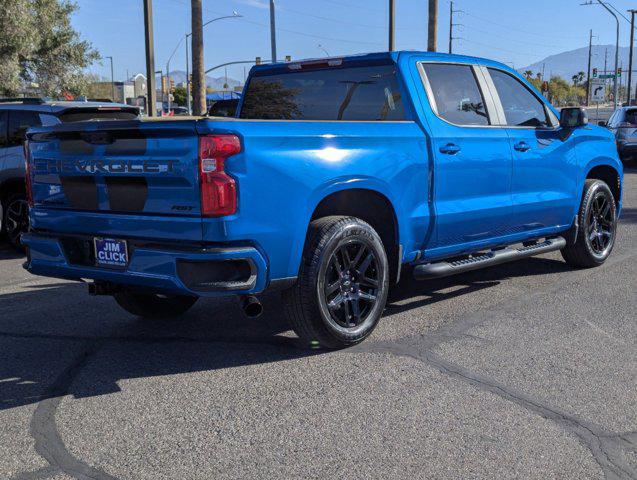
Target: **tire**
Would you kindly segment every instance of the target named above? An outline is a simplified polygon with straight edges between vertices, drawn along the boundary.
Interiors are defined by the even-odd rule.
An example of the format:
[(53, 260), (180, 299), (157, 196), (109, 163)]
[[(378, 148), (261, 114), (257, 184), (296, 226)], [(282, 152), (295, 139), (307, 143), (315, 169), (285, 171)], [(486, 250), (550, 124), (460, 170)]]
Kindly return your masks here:
[(355, 217), (331, 216), (313, 221), (309, 226), (298, 280), (294, 287), (284, 292), (283, 297), (287, 316), (293, 329), (305, 344), (312, 347), (320, 346), (329, 349), (343, 348), (359, 343), (371, 334), (380, 319), (386, 303), (389, 286), (389, 269), (386, 252), (380, 237), (370, 225)]
[(20, 238), (22, 234), (27, 232), (29, 228), (28, 205), (24, 194), (10, 194), (3, 203), (2, 233), (4, 233), (9, 243), (15, 248), (21, 250), (23, 249)]
[(128, 312), (139, 317), (154, 319), (161, 319), (181, 316), (189, 310), (196, 302), (199, 298), (188, 296), (167, 296), (156, 294), (151, 294), (139, 293), (128, 291), (124, 291), (115, 294), (114, 297), (119, 306)]
[(564, 260), (570, 265), (577, 268), (592, 268), (603, 264), (609, 256), (613, 248), (616, 236), (617, 216), (616, 202), (607, 184), (600, 180), (590, 179), (586, 181), (581, 204), (578, 214), (578, 225), (577, 236), (574, 243), (569, 244), (561, 250)]

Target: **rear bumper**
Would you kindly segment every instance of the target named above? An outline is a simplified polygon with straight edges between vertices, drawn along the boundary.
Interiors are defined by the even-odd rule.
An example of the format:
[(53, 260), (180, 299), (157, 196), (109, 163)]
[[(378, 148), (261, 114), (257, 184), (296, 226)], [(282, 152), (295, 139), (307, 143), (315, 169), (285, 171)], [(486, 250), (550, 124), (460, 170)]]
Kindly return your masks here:
[(28, 255), (25, 267), (30, 273), (43, 276), (75, 280), (86, 279), (102, 282), (138, 287), (151, 291), (205, 297), (238, 294), (252, 294), (262, 292), (267, 285), (268, 269), (266, 259), (259, 250), (252, 246), (216, 247), (185, 249), (154, 245), (136, 246), (129, 251), (129, 265), (124, 269), (112, 269), (92, 266), (86, 262), (73, 260), (63, 239), (43, 234), (31, 233), (22, 236), (22, 242), (28, 249)]

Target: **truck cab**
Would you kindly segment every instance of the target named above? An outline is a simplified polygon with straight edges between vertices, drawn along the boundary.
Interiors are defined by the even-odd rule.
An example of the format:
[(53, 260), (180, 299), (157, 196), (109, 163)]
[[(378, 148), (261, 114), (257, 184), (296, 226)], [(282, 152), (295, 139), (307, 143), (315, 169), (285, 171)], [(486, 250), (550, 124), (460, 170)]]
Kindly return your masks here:
[(573, 267), (601, 266), (612, 250), (621, 203), (622, 169), (610, 131), (589, 124), (584, 110), (575, 107), (558, 112), (518, 73), (499, 63), (479, 58), (419, 52), (395, 52), (257, 66), (252, 69), (234, 118), (199, 117), (54, 126), (29, 131), (30, 233), (22, 237), (29, 250), (26, 268), (35, 274), (74, 279), (91, 279), (91, 293), (112, 295), (123, 308), (136, 315), (155, 317), (183, 313), (200, 297), (234, 294), (241, 299), (248, 314), (259, 313), (258, 295), (266, 290), (281, 289), (292, 327), (304, 341), (333, 349), (358, 343), (370, 334), (382, 315), (389, 287), (399, 281), (403, 264), (410, 264), (417, 279), (431, 279), (557, 250)]

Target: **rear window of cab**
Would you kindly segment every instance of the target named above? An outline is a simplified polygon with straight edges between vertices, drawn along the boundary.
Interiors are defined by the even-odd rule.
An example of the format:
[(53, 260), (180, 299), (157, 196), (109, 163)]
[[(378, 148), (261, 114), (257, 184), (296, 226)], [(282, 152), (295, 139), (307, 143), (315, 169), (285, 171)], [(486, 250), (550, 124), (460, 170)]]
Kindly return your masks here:
[(240, 117), (246, 119), (355, 121), (396, 121), (405, 120), (405, 110), (398, 80), (397, 67), (392, 64), (388, 65), (321, 69), (268, 74), (252, 77), (246, 89)]

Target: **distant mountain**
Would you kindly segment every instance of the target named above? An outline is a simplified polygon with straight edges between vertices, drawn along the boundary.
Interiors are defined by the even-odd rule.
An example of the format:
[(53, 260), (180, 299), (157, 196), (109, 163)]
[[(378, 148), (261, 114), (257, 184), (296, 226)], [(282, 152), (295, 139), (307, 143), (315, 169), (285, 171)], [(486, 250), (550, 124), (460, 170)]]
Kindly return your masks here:
[[(544, 64), (545, 78), (552, 76), (559, 76), (569, 80), (580, 71), (586, 72), (588, 65), (588, 47), (587, 47), (552, 55), (531, 65), (517, 70), (523, 73), (529, 69), (535, 74), (542, 71)], [(614, 67), (615, 49), (615, 45), (599, 45), (592, 48), (592, 68), (598, 68), (600, 75), (604, 68), (604, 62), (607, 50), (607, 64), (608, 74)], [(619, 47), (619, 64), (621, 67), (623, 61), (623, 70), (627, 73), (629, 62), (629, 47)], [(633, 60), (637, 60), (637, 56)]]
[[(211, 88), (217, 90), (223, 90), (226, 82), (225, 76), (220, 77), (216, 77), (206, 76), (206, 87)], [(175, 84), (184, 83), (186, 82), (186, 72), (179, 70), (170, 72), (170, 77), (175, 80)], [(239, 81), (230, 77), (227, 78), (228, 89), (234, 89), (234, 87), (242, 85), (242, 82)]]

